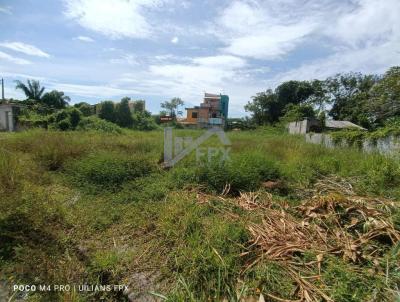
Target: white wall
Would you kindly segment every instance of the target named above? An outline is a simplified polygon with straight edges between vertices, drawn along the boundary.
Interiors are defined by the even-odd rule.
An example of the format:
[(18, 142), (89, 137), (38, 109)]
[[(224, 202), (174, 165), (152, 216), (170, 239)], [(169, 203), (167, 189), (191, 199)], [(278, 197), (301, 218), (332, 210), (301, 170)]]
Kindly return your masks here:
[[(15, 128), (14, 121), (12, 110), (12, 106), (3, 105), (1, 106), (0, 107), (0, 130), (4, 131), (8, 130), (9, 131), (14, 131), (14, 126)], [(8, 124), (9, 128), (7, 130), (7, 116), (8, 116)], [(7, 112), (9, 112), (8, 115), (7, 115)]]

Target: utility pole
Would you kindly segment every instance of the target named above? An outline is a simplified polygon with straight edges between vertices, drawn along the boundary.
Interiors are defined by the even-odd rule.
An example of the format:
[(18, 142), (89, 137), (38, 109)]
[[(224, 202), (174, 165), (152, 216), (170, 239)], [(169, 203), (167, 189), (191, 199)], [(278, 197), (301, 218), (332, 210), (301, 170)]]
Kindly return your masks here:
[(1, 84), (2, 92), (2, 99), (4, 102), (4, 80), (2, 77), (1, 81), (2, 85)]

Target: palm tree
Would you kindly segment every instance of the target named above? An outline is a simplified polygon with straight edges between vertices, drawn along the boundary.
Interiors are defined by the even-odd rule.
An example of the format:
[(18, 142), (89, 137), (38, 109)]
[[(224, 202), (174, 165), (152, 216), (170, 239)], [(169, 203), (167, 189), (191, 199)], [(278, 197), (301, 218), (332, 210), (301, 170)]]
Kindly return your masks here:
[(16, 84), (16, 89), (19, 89), (23, 91), (27, 98), (28, 99), (30, 99), (40, 101), (43, 93), (45, 89), (45, 87), (41, 87), (39, 81), (35, 80), (29, 80), (28, 78), (27, 82), (28, 86), (20, 81), (19, 80), (15, 81), (17, 85)]

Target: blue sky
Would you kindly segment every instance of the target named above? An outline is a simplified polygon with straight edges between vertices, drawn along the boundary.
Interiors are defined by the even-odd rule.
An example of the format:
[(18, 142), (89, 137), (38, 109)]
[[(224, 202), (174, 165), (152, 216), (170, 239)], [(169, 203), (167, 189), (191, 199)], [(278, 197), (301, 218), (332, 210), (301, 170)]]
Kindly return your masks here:
[(188, 106), (198, 104), (204, 92), (218, 93), (223, 92), (230, 96), (230, 116), (245, 116), (243, 107), (255, 93), (274, 87), (283, 81), (291, 79), (306, 80), (317, 78), (322, 79), (340, 72), (382, 73), (391, 66), (400, 65), (400, 0), (205, 0), (201, 1), (170, 0), (0, 0), (0, 77), (4, 77), (6, 82), (6, 97), (23, 98), (14, 88), (14, 80), (39, 79), (48, 90), (55, 89), (63, 91), (72, 98), (72, 103), (83, 101), (93, 103), (108, 99), (117, 100), (124, 96), (146, 100), (147, 109), (158, 113), (160, 103), (173, 97), (181, 97)]

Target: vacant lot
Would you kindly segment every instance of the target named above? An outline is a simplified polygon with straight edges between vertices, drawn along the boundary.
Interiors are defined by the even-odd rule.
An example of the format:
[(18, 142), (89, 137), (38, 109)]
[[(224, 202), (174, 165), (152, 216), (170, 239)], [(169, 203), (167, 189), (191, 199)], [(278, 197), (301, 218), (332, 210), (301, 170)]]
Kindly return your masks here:
[[(284, 134), (273, 128), (227, 133), (232, 143), (231, 160), (223, 165), (218, 160), (198, 166), (193, 153), (169, 171), (160, 166), (163, 156), (163, 132), (126, 132), (122, 134), (105, 134), (94, 132), (33, 131), (0, 135), (0, 276), (3, 290), (14, 284), (125, 284), (130, 288), (127, 292), (39, 292), (27, 294), (28, 301), (129, 301), (146, 301), (152, 297), (170, 301), (249, 301), (262, 295), (266, 301), (393, 301), (400, 298), (400, 209), (400, 164), (398, 160), (374, 154), (367, 155), (351, 149), (329, 150), (319, 146), (306, 144), (301, 138)], [(180, 135), (199, 136), (201, 131), (173, 130)], [(10, 291), (11, 301), (17, 300), (24, 294)], [(210, 139), (209, 145), (217, 144), (217, 139)]]

